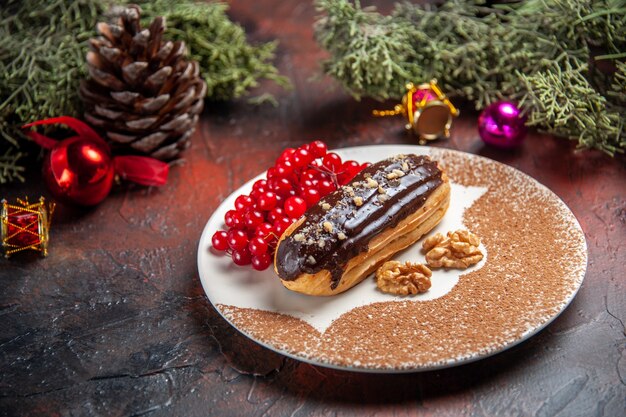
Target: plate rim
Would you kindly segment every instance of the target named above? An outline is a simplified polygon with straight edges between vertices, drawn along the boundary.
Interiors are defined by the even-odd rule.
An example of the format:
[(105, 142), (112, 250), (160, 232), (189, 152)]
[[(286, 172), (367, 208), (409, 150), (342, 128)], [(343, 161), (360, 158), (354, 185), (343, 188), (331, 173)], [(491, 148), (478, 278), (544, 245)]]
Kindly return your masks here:
[[(402, 374), (435, 371), (465, 365), (500, 354), (526, 341), (540, 332), (557, 319), (570, 305), (582, 287), (588, 268), (589, 261), (587, 240), (583, 228), (575, 214), (567, 204), (553, 191), (530, 175), (510, 165), (479, 155), (454, 149), (405, 144), (373, 144), (331, 149), (327, 152), (343, 153), (366, 148), (382, 149), (411, 148), (422, 151), (422, 154), (431, 154), (431, 151), (438, 152), (450, 152), (462, 154), (466, 157), (484, 159), (492, 163), (503, 165), (518, 172), (555, 197), (571, 214), (582, 235), (584, 246), (585, 265), (581, 273), (580, 282), (559, 310), (541, 325), (528, 330), (519, 338), (492, 351), (474, 355), (468, 358), (455, 358), (438, 364), (409, 367), (383, 367), (379, 368), (346, 366), (315, 360), (305, 356), (300, 356), (262, 341), (240, 328), (224, 314), (210, 298), (205, 285), (206, 275), (204, 278), (201, 266), (203, 256), (207, 256), (204, 252), (210, 253), (211, 230), (209, 230), (209, 224), (223, 203), (219, 204), (212, 212), (204, 226), (198, 243), (197, 262), (198, 274), (205, 296), (214, 308), (223, 319), (240, 333), (256, 343), (272, 351), (293, 359), (312, 365), (336, 370), (354, 372), (374, 374)], [(263, 177), (266, 172), (262, 172), (242, 184), (226, 196), (224, 200), (240, 190), (249, 186), (255, 181)]]

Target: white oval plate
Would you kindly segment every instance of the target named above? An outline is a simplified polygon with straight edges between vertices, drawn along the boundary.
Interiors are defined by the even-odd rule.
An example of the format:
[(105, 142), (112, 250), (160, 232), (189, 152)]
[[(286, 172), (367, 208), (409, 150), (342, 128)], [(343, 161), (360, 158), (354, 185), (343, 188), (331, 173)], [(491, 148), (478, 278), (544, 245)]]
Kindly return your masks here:
[[(456, 151), (417, 146), (382, 145), (347, 148), (335, 151), (345, 160), (353, 159), (359, 162), (374, 162), (399, 153), (429, 154), (445, 164), (447, 158), (466, 160), (471, 170), (479, 165), (494, 166), (520, 181), (559, 208), (559, 216), (551, 221), (566, 225), (566, 229), (578, 239), (575, 246), (580, 255), (567, 274), (569, 279), (557, 281), (568, 287), (549, 305), (537, 306), (548, 312), (530, 323), (513, 337), (461, 354), (452, 350), (449, 356), (438, 354), (436, 361), (417, 356), (414, 361), (405, 357), (395, 362), (392, 357), (383, 358), (379, 353), (369, 358), (363, 355), (368, 346), (363, 334), (355, 333), (350, 345), (356, 353), (345, 356), (342, 347), (337, 353), (333, 346), (333, 331), (328, 328), (347, 328), (357, 323), (342, 323), (353, 319), (349, 313), (374, 303), (378, 306), (389, 306), (393, 303), (409, 307), (443, 297), (457, 286), (461, 277), (481, 269), (490, 259), (488, 246), (480, 245), (485, 256), (480, 263), (466, 270), (433, 270), (432, 287), (428, 292), (408, 298), (391, 296), (378, 291), (373, 279), (367, 279), (349, 291), (332, 297), (313, 297), (292, 292), (284, 288), (271, 268), (260, 273), (249, 266), (240, 267), (233, 264), (230, 257), (211, 250), (211, 238), (216, 230), (225, 229), (223, 221), (224, 214), (233, 207), (237, 196), (250, 193), (254, 181), (264, 177), (264, 173), (249, 181), (225, 199), (208, 221), (201, 236), (198, 252), (198, 268), (201, 281), (208, 298), (220, 314), (238, 330), (263, 346), (290, 357), (310, 363), (333, 368), (367, 372), (410, 372), (438, 369), (470, 362), (501, 352), (527, 339), (541, 330), (559, 315), (571, 302), (582, 282), (586, 268), (586, 244), (580, 226), (571, 212), (559, 198), (536, 181), (515, 169), (484, 158)], [(489, 177), (485, 186), (469, 186), (456, 183), (451, 175), (452, 184), (450, 208), (439, 225), (429, 234), (465, 228), (463, 212), (490, 190)], [(424, 261), (417, 250), (409, 248), (394, 258), (399, 260)], [(382, 330), (380, 337), (390, 338)], [(510, 331), (503, 325), (503, 334)], [(398, 337), (398, 343), (405, 339)]]

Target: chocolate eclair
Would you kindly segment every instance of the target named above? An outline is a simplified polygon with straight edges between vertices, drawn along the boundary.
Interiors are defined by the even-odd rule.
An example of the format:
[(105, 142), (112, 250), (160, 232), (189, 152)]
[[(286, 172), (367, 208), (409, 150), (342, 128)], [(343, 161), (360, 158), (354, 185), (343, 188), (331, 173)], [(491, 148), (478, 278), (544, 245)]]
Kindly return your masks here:
[(360, 282), (396, 253), (417, 241), (440, 222), (449, 205), (450, 185), (446, 174), (431, 157), (412, 155), (396, 155), (365, 168), (351, 182), (323, 198), (285, 231), (279, 240), (274, 259), (274, 268), (284, 286), (291, 290), (310, 295), (334, 295), (347, 290)]

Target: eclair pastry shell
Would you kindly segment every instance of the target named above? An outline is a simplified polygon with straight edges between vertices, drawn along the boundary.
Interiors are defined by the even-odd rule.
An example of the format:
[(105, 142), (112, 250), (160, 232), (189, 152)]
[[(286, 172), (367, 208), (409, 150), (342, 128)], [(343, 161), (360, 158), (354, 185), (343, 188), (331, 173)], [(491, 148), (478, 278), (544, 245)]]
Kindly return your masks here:
[[(393, 257), (393, 255), (416, 242), (439, 223), (448, 209), (450, 198), (450, 184), (446, 174), (442, 171), (442, 184), (431, 193), (422, 206), (399, 222), (395, 227), (385, 229), (369, 241), (367, 250), (350, 259), (347, 263), (338, 285), (332, 290), (331, 285), (331, 272), (325, 269), (314, 274), (302, 273), (294, 280), (281, 280), (282, 284), (290, 290), (305, 294), (319, 296), (331, 296), (344, 292), (362, 281), (383, 263)], [(279, 240), (279, 244), (296, 230), (299, 225), (305, 221), (305, 217), (302, 217), (285, 231)], [(278, 273), (275, 260), (274, 264), (276, 272)]]

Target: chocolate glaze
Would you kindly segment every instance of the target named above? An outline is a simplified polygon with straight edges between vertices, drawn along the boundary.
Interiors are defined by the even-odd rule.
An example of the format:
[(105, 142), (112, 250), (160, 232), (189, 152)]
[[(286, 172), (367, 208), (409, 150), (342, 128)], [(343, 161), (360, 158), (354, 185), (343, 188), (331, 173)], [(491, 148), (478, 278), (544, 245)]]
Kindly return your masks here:
[[(284, 280), (294, 280), (302, 273), (314, 274), (324, 269), (331, 271), (331, 289), (336, 288), (343, 274), (345, 266), (351, 258), (367, 250), (369, 241), (383, 230), (394, 227), (403, 219), (420, 208), (432, 192), (443, 183), (442, 173), (434, 162), (427, 156), (399, 155), (369, 166), (357, 175), (348, 186), (344, 186), (320, 200), (318, 204), (309, 208), (305, 214), (306, 220), (278, 245), (276, 259), (278, 276)], [(394, 178), (393, 172), (405, 174)], [(377, 182), (377, 187), (371, 180)]]

